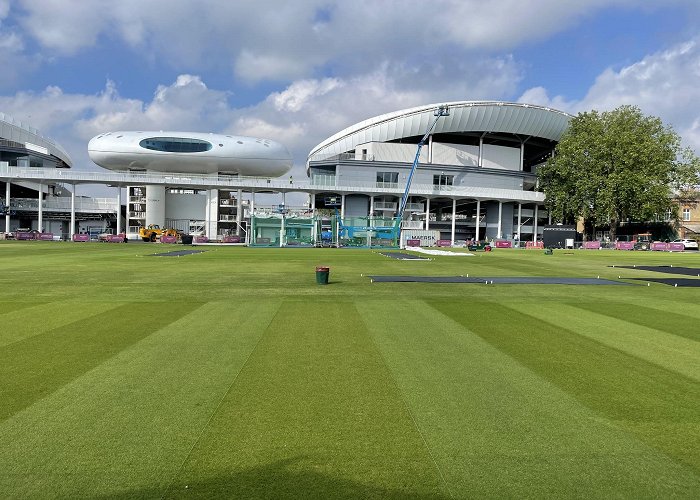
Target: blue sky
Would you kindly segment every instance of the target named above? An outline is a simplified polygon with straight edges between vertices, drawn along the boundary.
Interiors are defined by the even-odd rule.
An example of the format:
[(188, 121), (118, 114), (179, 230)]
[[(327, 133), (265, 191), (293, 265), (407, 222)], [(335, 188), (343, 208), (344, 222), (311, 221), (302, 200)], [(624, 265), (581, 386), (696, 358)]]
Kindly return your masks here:
[(273, 0), (0, 0), (0, 110), (28, 123), (65, 146), (79, 170), (95, 170), (85, 151), (89, 138), (106, 131), (138, 129), (218, 132), (267, 137), (284, 143), (294, 155), (296, 175), (300, 175), (309, 149), (346, 126), (382, 113), (423, 104), (460, 100), (505, 100), (544, 105), (570, 112), (611, 109), (624, 104), (634, 104), (674, 126), (687, 144), (700, 150), (700, 0), (451, 0), (439, 1), (385, 0), (298, 0), (294, 2)]

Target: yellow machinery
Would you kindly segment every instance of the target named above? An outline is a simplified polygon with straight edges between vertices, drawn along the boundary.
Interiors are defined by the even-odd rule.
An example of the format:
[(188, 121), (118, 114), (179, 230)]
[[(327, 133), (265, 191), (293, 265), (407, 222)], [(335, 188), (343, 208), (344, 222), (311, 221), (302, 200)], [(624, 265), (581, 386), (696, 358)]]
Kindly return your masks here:
[(179, 236), (178, 230), (172, 229), (162, 229), (157, 225), (152, 224), (147, 227), (139, 227), (139, 235), (143, 241), (149, 242), (154, 242), (160, 239), (163, 235), (170, 236)]

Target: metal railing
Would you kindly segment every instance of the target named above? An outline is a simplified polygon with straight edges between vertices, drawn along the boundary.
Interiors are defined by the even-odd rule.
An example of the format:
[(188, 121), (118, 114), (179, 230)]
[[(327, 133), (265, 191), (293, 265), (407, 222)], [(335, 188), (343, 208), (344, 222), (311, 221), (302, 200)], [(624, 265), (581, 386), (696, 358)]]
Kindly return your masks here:
[[(176, 185), (186, 187), (243, 189), (249, 191), (275, 191), (279, 192), (302, 191), (314, 192), (321, 185), (306, 181), (296, 181), (292, 183), (285, 179), (274, 179), (255, 177), (243, 177), (221, 178), (216, 175), (206, 175), (171, 173), (115, 172), (106, 173), (88, 172), (79, 172), (62, 169), (30, 168), (10, 167), (6, 164), (0, 163), (0, 179), (75, 183), (90, 183), (122, 186), (131, 185)], [(411, 188), (411, 196), (439, 196), (493, 200), (532, 202), (544, 202), (544, 193), (509, 189), (468, 186), (438, 186), (414, 183)], [(350, 184), (338, 184), (335, 176), (327, 176), (335, 179), (334, 192), (351, 194), (355, 193), (400, 194), (400, 188), (378, 187), (376, 182), (362, 182), (354, 181)]]
[[(75, 207), (76, 211), (100, 212), (115, 212), (117, 209), (117, 200), (110, 198), (81, 198), (75, 198)], [(69, 211), (71, 208), (71, 198), (47, 198), (42, 201), (42, 209), (47, 210), (52, 210)], [(39, 202), (37, 198), (11, 198), (10, 208), (16, 210), (26, 210), (37, 211), (39, 206)]]

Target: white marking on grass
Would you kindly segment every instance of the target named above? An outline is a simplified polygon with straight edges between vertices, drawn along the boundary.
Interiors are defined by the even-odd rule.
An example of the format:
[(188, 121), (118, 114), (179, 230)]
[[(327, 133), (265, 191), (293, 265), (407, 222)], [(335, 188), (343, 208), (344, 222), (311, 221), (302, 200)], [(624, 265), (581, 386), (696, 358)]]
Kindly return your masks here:
[(418, 247), (412, 247), (411, 250), (420, 253), (439, 256), (474, 256), (474, 254), (472, 253), (455, 252), (442, 250), (430, 249)]

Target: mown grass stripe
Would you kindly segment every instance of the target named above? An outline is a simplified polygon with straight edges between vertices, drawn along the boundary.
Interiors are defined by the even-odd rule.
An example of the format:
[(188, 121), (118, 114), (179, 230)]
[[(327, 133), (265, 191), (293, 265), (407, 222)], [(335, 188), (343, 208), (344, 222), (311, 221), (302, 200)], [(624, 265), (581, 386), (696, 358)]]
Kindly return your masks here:
[[(361, 300), (357, 304), (366, 325), (377, 343), (456, 497), (485, 498), (537, 498), (645, 496), (651, 493), (660, 497), (682, 494), (688, 485), (700, 486), (700, 478), (631, 434), (610, 425), (580, 402), (465, 328), (462, 324), (434, 309), (421, 300)], [(469, 319), (482, 304), (464, 300), (457, 302), (462, 315)], [(386, 322), (387, 312), (411, 320), (404, 322)]]
[(17, 311), (20, 311), (24, 309), (40, 306), (43, 303), (31, 302), (26, 302), (0, 301), (0, 315), (3, 315)]
[(539, 305), (535, 308), (526, 304), (510, 304), (509, 307), (560, 327), (564, 329), (568, 329), (612, 348), (652, 363), (665, 369), (700, 382), (700, 343), (683, 336), (679, 336), (632, 323), (606, 315), (597, 313), (585, 308), (559, 303), (556, 308)]
[[(491, 344), (559, 387), (606, 419), (634, 432), (641, 439), (657, 447), (670, 456), (694, 468), (696, 473), (700, 472), (700, 456), (690, 448), (697, 450), (700, 446), (700, 384), (669, 370), (609, 347), (571, 331), (500, 304), (481, 303), (470, 315), (465, 315), (461, 303), (430, 303), (433, 307), (456, 320)], [(679, 424), (685, 431), (685, 442), (692, 446), (676, 447)]]
[(92, 303), (86, 302), (61, 301), (42, 304), (37, 304), (32, 307), (24, 308), (7, 313), (0, 317), (0, 323), (7, 325), (12, 325), (12, 327), (3, 329), (0, 333), (0, 350), (4, 347), (31, 337), (43, 334), (72, 323), (83, 321), (90, 317), (118, 306), (118, 304), (103, 302)]
[(4, 402), (0, 409), (0, 420), (4, 419), (54, 391), (129, 346), (188, 313), (202, 304), (194, 302), (184, 303), (134, 303), (124, 304), (104, 312), (68, 324), (40, 335), (34, 336), (0, 349), (0, 401)]
[(352, 302), (338, 301), (319, 304), (287, 300), (253, 353), (170, 492), (174, 496), (261, 498), (360, 498), (375, 497), (440, 498), (443, 494), (440, 478), (373, 342), (367, 335)]
[(163, 326), (160, 330), (133, 344), (27, 409), (0, 423), (0, 492), (7, 498), (160, 498), (221, 398), (279, 306), (278, 300), (259, 303), (242, 301), (234, 307), (225, 302), (208, 303)]
[(698, 319), (691, 316), (657, 309), (634, 304), (607, 301), (605, 302), (580, 302), (569, 304), (580, 309), (617, 319), (636, 325), (661, 331), (696, 341), (700, 341), (700, 328), (698, 324)]

